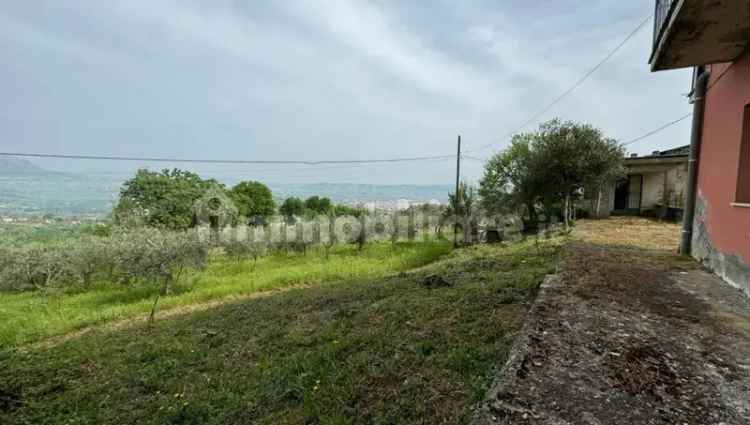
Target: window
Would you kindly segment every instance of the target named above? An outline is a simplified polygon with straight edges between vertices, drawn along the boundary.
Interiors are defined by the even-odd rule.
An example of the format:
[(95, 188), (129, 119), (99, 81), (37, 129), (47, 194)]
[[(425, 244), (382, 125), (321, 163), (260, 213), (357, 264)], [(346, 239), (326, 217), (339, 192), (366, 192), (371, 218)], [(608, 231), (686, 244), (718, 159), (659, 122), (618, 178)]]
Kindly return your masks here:
[(745, 204), (750, 204), (750, 103), (745, 108), (744, 113), (744, 117), (742, 137), (740, 149), (738, 177), (736, 197), (736, 203)]

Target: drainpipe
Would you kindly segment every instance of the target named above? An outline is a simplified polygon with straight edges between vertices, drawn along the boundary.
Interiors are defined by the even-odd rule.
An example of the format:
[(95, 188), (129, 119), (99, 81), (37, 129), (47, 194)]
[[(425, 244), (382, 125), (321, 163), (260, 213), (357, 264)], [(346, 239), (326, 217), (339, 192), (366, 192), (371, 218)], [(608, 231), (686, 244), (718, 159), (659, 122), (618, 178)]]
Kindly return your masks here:
[(692, 242), (693, 225), (697, 193), (697, 183), (698, 161), (702, 139), (703, 126), (705, 107), (705, 97), (707, 90), (707, 85), (710, 74), (702, 66), (697, 68), (697, 77), (691, 99), (693, 106), (693, 115), (690, 150), (689, 157), (688, 170), (687, 194), (684, 208), (683, 221), (683, 227), (679, 252), (684, 255), (690, 255)]

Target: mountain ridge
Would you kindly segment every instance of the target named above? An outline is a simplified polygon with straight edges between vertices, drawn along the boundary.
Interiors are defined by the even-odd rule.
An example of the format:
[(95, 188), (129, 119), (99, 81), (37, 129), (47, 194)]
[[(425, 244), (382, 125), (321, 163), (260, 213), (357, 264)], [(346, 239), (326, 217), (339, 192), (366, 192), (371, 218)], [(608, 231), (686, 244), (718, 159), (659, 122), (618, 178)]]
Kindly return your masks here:
[(0, 175), (18, 175), (41, 174), (51, 174), (51, 172), (40, 167), (34, 164), (30, 161), (22, 158), (12, 157), (0, 157)]

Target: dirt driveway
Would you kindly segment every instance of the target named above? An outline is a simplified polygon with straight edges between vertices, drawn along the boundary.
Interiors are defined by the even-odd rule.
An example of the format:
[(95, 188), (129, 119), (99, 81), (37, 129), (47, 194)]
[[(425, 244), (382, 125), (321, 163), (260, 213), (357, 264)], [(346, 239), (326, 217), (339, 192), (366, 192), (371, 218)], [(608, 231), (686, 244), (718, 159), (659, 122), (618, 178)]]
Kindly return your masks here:
[(580, 223), (575, 232), (576, 241), (570, 245), (560, 276), (546, 281), (505, 366), (476, 416), (474, 424), (750, 424), (750, 299), (700, 268), (694, 262), (674, 254), (679, 235), (679, 227), (646, 220), (620, 218)]

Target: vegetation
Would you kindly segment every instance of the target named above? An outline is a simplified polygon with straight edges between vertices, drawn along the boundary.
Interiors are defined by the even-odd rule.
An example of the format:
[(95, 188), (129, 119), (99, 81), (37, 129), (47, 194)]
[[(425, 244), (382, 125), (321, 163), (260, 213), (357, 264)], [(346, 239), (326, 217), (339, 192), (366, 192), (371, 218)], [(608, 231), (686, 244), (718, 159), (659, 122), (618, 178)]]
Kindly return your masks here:
[(446, 217), (469, 217), (476, 213), (477, 203), (477, 196), (476, 189), (464, 182), (460, 182), (458, 189), (458, 193), (449, 193), (449, 201), (447, 206), (442, 213)]
[(487, 164), (480, 185), (480, 193), (484, 207), (490, 211), (498, 211), (509, 207), (519, 211), (523, 206), (528, 211), (529, 221), (535, 224), (537, 220), (537, 209), (540, 208), (549, 216), (560, 210), (567, 227), (571, 208), (571, 197), (576, 196), (586, 190), (600, 191), (604, 185), (615, 181), (623, 175), (624, 148), (614, 140), (604, 137), (601, 131), (589, 125), (553, 120), (541, 125), (538, 131), (514, 136), (510, 148), (493, 156)]
[(86, 288), (96, 281), (106, 280), (126, 284), (142, 281), (161, 281), (168, 291), (170, 281), (187, 268), (201, 268), (206, 261), (208, 249), (195, 232), (176, 232), (164, 231), (154, 228), (143, 227), (136, 230), (120, 229), (108, 237), (82, 235), (76, 238), (49, 243), (32, 243), (17, 247), (6, 247), (2, 249), (2, 267), (0, 271), (0, 291), (19, 291), (33, 289), (46, 291), (72, 287)]
[(326, 197), (312, 196), (304, 200), (304, 206), (306, 210), (314, 214), (328, 214), (333, 210), (333, 205), (330, 199)]
[(200, 198), (212, 187), (216, 186), (223, 187), (213, 179), (205, 180), (192, 172), (176, 169), (153, 172), (146, 169), (139, 169), (134, 178), (125, 182), (122, 187), (119, 200), (114, 211), (114, 216), (119, 224), (144, 224), (149, 226), (177, 230), (183, 230), (195, 225), (193, 205)]
[(338, 217), (349, 216), (360, 218), (367, 214), (367, 210), (361, 207), (354, 207), (338, 204), (333, 207), (333, 214)]
[(295, 197), (291, 197), (284, 200), (284, 201), (279, 208), (279, 213), (285, 218), (287, 222), (291, 223), (295, 223), (295, 217), (299, 217), (304, 213), (305, 209), (305, 205), (303, 201), (299, 198)]
[(253, 181), (245, 181), (239, 183), (232, 188), (230, 192), (231, 199), (233, 200), (240, 216), (250, 219), (250, 224), (261, 224), (265, 223), (267, 218), (275, 214), (276, 207), (271, 190), (265, 185), (259, 182)]
[[(327, 260), (321, 247), (312, 249), (305, 255), (276, 251), (252, 260), (216, 254), (202, 272), (199, 268), (203, 252), (191, 244), (185, 247), (171, 248), (176, 240), (187, 236), (164, 236), (152, 249), (140, 243), (147, 238), (119, 241), (125, 246), (118, 258), (125, 266), (123, 270), (115, 267), (112, 280), (108, 279), (108, 266), (103, 266), (88, 287), (71, 286), (52, 291), (29, 291), (18, 293), (0, 293), (0, 345), (15, 345), (69, 332), (96, 323), (131, 317), (150, 312), (156, 297), (165, 293), (164, 286), (171, 270), (170, 293), (160, 299), (161, 309), (178, 307), (231, 297), (247, 296), (262, 291), (350, 279), (377, 277), (402, 271), (428, 263), (447, 253), (451, 248), (443, 243), (428, 243), (370, 244), (360, 252), (348, 245), (338, 245), (330, 248), (330, 256)], [(162, 266), (152, 258), (167, 259), (169, 264)]]
[[(139, 322), (94, 331), (59, 341), (0, 353), (0, 423), (168, 423), (343, 424), (358, 423), (389, 424), (468, 423), (474, 406), (484, 395), (520, 327), (533, 291), (544, 275), (553, 271), (560, 241), (551, 240), (538, 249), (532, 244), (479, 246), (457, 250), (441, 261), (422, 267), (448, 252), (447, 245), (413, 244), (370, 244), (360, 254), (352, 247), (338, 246), (327, 262), (321, 255), (304, 256), (275, 254), (258, 260), (258, 266), (229, 259), (210, 264), (206, 272), (194, 274), (163, 303), (174, 306), (237, 295), (255, 295), (263, 289), (294, 287), (184, 315), (162, 318), (149, 327)], [(44, 299), (36, 293), (0, 294), (4, 342), (16, 344), (66, 332), (93, 322), (147, 312), (151, 287), (136, 292), (105, 285), (96, 291)], [(451, 286), (430, 289), (422, 284), (428, 276), (441, 275)]]

